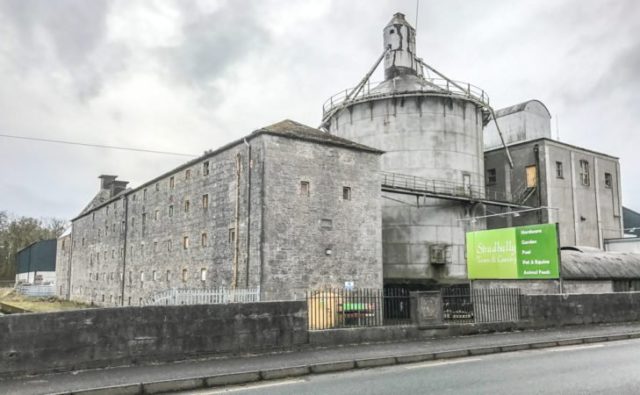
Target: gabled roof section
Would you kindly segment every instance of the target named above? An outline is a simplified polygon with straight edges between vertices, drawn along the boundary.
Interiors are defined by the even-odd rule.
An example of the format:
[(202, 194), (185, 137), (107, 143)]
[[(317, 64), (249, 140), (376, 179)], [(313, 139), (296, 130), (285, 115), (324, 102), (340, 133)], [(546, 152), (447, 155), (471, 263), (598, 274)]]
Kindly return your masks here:
[(104, 189), (99, 191), (91, 201), (81, 212), (78, 216), (79, 217), (97, 207), (110, 200), (110, 191)]
[(337, 146), (358, 150), (382, 154), (384, 151), (357, 143), (347, 139), (342, 138), (312, 127), (287, 119), (279, 122), (262, 128), (252, 133), (252, 136), (263, 134), (267, 134), (296, 139), (312, 142)]

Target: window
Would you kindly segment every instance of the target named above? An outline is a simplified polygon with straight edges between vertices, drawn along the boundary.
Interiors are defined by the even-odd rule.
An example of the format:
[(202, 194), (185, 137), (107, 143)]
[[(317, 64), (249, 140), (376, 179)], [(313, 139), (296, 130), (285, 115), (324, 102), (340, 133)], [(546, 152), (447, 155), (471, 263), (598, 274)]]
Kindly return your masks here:
[(144, 236), (146, 232), (146, 213), (143, 213), (141, 217), (142, 222), (141, 227), (142, 225), (142, 235)]
[(558, 179), (562, 179), (564, 178), (563, 173), (563, 164), (562, 162), (556, 161), (556, 176)]
[(185, 179), (190, 179), (191, 177), (191, 169), (186, 169), (185, 174)]
[(160, 190), (160, 185), (161, 184), (157, 183), (155, 185), (155, 190), (156, 192)]
[(589, 167), (589, 165), (588, 161), (584, 160), (580, 160), (580, 177), (582, 185), (587, 186), (591, 185), (590, 184)]
[(526, 182), (526, 187), (529, 188), (535, 188), (537, 185), (537, 167), (534, 165), (530, 165), (525, 168)]
[(189, 212), (190, 208), (190, 202), (189, 200), (185, 200), (184, 203), (184, 212), (187, 213)]
[(206, 194), (202, 196), (202, 208), (206, 210), (207, 208), (208, 210), (209, 202), (209, 196), (210, 195)]
[(136, 194), (133, 194), (132, 197), (132, 201), (136, 201)]
[(135, 229), (135, 217), (132, 217), (131, 220), (131, 231), (133, 232)]
[(157, 281), (157, 273), (154, 269), (154, 271), (152, 271), (152, 281)]
[(159, 210), (156, 209), (154, 215), (154, 219), (157, 220), (159, 219)]
[(140, 281), (143, 282), (145, 281), (145, 274), (142, 270), (142, 272), (140, 272)]
[(320, 224), (321, 229), (328, 230), (332, 230), (332, 220), (330, 219), (321, 219)]
[(169, 208), (168, 212), (168, 216), (171, 217), (173, 216), (173, 205), (170, 205)]
[(170, 189), (174, 189), (175, 185), (175, 179), (172, 175), (172, 177), (170, 177), (169, 183), (169, 187)]
[(169, 238), (169, 241), (168, 239), (166, 243), (167, 245), (167, 251), (170, 252), (172, 251), (172, 242)]
[(145, 200), (146, 202), (147, 194), (147, 190), (146, 187), (143, 191), (143, 200)]
[(487, 170), (487, 185), (492, 185), (496, 184), (497, 180), (497, 176), (496, 169), (494, 168)]
[(205, 281), (206, 281), (207, 274), (207, 270), (206, 268), (202, 268), (201, 271), (200, 280), (204, 282)]
[(310, 194), (310, 183), (307, 181), (301, 181), (300, 186), (300, 195), (305, 196), (309, 196)]
[(343, 200), (351, 200), (351, 188), (346, 186), (344, 187), (343, 188)]
[(166, 276), (165, 280), (168, 282), (170, 281), (171, 273), (171, 271), (169, 270), (166, 271)]
[(189, 247), (189, 238), (188, 236), (184, 236), (183, 239), (183, 249), (188, 249)]
[(187, 273), (188, 273), (187, 269), (183, 269), (182, 272), (182, 282), (186, 282), (187, 280)]
[(209, 175), (209, 162), (207, 161), (206, 160), (203, 164), (203, 175), (205, 176)]
[(201, 245), (202, 247), (206, 247), (208, 243), (208, 237), (207, 233), (202, 233), (201, 238)]
[(229, 231), (229, 243), (233, 243), (235, 241), (236, 235), (235, 230), (234, 228), (230, 228)]
[(605, 172), (604, 174), (604, 178), (605, 188), (612, 188), (613, 182), (612, 178), (612, 174), (610, 173)]
[(158, 245), (157, 241), (154, 241), (153, 246), (153, 252), (157, 252), (157, 243)]

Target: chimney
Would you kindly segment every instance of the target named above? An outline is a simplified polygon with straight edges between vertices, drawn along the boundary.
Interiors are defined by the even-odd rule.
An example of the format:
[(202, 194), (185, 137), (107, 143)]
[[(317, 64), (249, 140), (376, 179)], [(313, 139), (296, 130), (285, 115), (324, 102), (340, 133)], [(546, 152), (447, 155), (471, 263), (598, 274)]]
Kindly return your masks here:
[(121, 180), (116, 181), (117, 177), (116, 175), (99, 175), (100, 183), (100, 190), (108, 190), (110, 194), (110, 198), (115, 196), (125, 190), (128, 184), (128, 181), (119, 181)]

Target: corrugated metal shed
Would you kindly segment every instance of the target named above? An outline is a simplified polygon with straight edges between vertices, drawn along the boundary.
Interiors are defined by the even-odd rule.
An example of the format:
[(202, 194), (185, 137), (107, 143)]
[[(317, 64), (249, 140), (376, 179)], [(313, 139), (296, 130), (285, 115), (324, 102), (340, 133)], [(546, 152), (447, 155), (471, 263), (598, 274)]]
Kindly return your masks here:
[(562, 278), (570, 280), (602, 280), (625, 279), (640, 279), (640, 254), (635, 253), (617, 252), (612, 252), (585, 250), (584, 252), (577, 250), (561, 250), (562, 266)]

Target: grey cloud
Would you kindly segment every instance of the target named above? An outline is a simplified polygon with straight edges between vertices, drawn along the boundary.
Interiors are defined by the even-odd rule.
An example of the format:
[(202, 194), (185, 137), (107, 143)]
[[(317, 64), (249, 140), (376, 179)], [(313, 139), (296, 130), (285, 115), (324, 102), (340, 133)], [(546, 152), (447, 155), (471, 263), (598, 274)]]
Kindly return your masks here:
[(85, 1), (81, 0), (58, 0), (54, 2), (33, 0), (0, 0), (0, 19), (10, 26), (21, 53), (14, 55), (15, 67), (25, 72), (37, 71), (46, 73), (57, 65), (48, 64), (46, 56), (47, 48), (43, 46), (50, 43), (57, 60), (71, 78), (78, 98), (83, 101), (98, 95), (109, 76), (123, 69), (123, 61), (126, 57), (126, 51), (122, 45), (110, 45), (105, 43), (106, 29), (106, 21), (110, 7), (108, 2), (104, 0)]
[(221, 76), (233, 65), (243, 60), (250, 51), (254, 52), (265, 48), (269, 41), (268, 31), (260, 24), (261, 17), (259, 8), (255, 2), (243, 2), (241, 7), (238, 3), (229, 1), (220, 8), (212, 12), (204, 13), (191, 3), (185, 2), (176, 3), (179, 7), (183, 20), (182, 31), (185, 39), (178, 45), (169, 47), (159, 48), (158, 53), (162, 62), (168, 65), (172, 73), (182, 82), (198, 87), (204, 83)]

